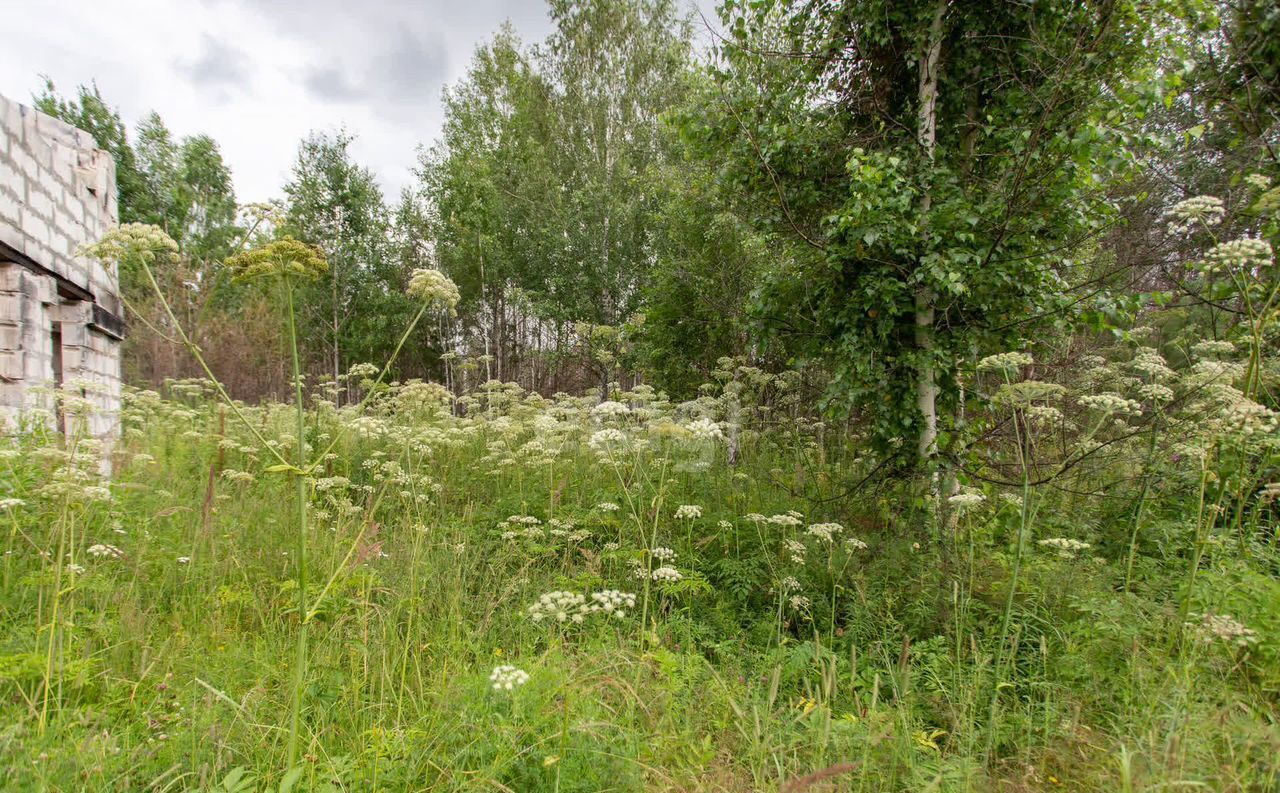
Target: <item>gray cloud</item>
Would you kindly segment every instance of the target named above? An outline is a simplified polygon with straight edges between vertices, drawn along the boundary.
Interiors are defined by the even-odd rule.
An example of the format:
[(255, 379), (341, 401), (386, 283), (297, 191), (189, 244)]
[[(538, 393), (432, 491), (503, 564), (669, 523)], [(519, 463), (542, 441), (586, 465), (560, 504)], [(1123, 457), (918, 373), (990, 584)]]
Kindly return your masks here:
[(350, 80), (347, 72), (337, 66), (318, 66), (309, 68), (305, 71), (303, 82), (306, 89), (314, 97), (325, 100), (349, 102), (360, 98), (363, 93), (361, 88)]
[(207, 33), (202, 35), (200, 54), (193, 60), (176, 62), (175, 68), (197, 86), (210, 91), (218, 101), (227, 101), (233, 92), (248, 88), (251, 78), (247, 54)]
[(390, 46), (374, 52), (362, 63), (337, 62), (305, 68), (302, 82), (311, 95), (320, 100), (364, 104), (375, 114), (394, 120), (410, 120), (437, 104), (440, 89), (449, 76), (448, 51), (440, 34), (418, 34), (403, 30), (398, 33), (387, 33)]

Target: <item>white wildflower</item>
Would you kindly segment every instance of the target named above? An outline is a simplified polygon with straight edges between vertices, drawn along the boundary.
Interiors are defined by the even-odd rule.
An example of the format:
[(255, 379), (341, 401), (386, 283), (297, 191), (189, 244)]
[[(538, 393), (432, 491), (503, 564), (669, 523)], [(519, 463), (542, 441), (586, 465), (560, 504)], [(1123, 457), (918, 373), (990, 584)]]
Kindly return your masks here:
[(707, 418), (700, 418), (685, 424), (685, 429), (688, 430), (693, 437), (699, 440), (719, 440), (724, 438), (723, 433), (717, 423)]
[(676, 583), (683, 579), (683, 575), (673, 567), (667, 566), (662, 566), (652, 571), (651, 577), (654, 581), (668, 583)]
[(1241, 647), (1245, 647), (1257, 643), (1259, 639), (1257, 632), (1247, 627), (1229, 615), (1211, 614), (1202, 614), (1198, 622), (1188, 622), (1187, 626), (1196, 630), (1202, 641), (1209, 642), (1216, 640)]
[(988, 356), (980, 360), (977, 366), (979, 371), (990, 371), (1009, 372), (1033, 364), (1033, 359), (1030, 354), (1023, 352), (1007, 352)]
[(1213, 227), (1221, 222), (1225, 214), (1225, 208), (1221, 199), (1214, 196), (1202, 195), (1183, 200), (1164, 212), (1164, 216), (1167, 221), (1167, 233), (1174, 236), (1186, 234), (1200, 227)]
[(832, 543), (834, 540), (834, 536), (842, 531), (844, 527), (840, 523), (829, 522), (823, 523), (812, 524), (806, 528), (806, 534), (813, 536), (827, 543)]
[(511, 691), (527, 683), (530, 678), (529, 674), (523, 670), (511, 665), (499, 665), (494, 668), (489, 678), (493, 689), (497, 691)]
[(652, 557), (659, 562), (673, 562), (677, 557), (677, 553), (669, 547), (660, 546), (653, 548), (650, 552)]
[(1099, 394), (1087, 395), (1079, 399), (1079, 405), (1107, 414), (1130, 415), (1137, 415), (1141, 413), (1141, 404), (1135, 400), (1128, 399), (1112, 392), (1105, 392)]

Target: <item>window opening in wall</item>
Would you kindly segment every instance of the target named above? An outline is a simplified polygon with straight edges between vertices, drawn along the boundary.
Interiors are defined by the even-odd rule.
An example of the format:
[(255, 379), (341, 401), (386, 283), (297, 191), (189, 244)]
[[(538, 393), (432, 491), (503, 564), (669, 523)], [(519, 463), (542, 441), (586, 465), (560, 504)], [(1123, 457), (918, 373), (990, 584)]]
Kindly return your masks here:
[(60, 431), (65, 432), (66, 428), (61, 401), (59, 393), (63, 384), (63, 360), (62, 337), (62, 322), (53, 322), (51, 336), (51, 353), (53, 380), (53, 384), (55, 391), (54, 401), (56, 414), (56, 424)]

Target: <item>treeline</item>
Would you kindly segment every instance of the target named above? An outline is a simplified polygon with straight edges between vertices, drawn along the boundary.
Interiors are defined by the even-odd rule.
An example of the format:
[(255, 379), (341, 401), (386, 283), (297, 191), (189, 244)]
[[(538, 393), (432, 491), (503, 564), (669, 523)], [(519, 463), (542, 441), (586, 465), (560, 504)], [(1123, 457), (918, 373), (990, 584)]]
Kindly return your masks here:
[[(457, 283), (462, 296), (457, 317), (414, 332), (393, 376), (431, 377), (460, 390), (495, 377), (547, 393), (647, 381), (679, 397), (693, 396), (724, 356), (739, 356), (762, 368), (810, 366), (824, 383), (827, 406), (861, 413), (881, 447), (933, 456), (965, 414), (962, 372), (982, 356), (1078, 332), (1123, 331), (1158, 293), (1182, 313), (1230, 325), (1238, 316), (1189, 289), (1178, 275), (1176, 245), (1157, 233), (1163, 208), (1191, 195), (1238, 193), (1242, 173), (1277, 171), (1280, 20), (1259, 0), (1190, 4), (1145, 0), (1010, 2), (724, 2), (715, 34), (671, 0), (550, 0), (554, 30), (543, 42), (525, 43), (507, 26), (477, 49), (468, 73), (445, 93), (446, 120), (440, 139), (421, 152), (414, 185), (390, 203), (368, 170), (353, 161), (346, 133), (315, 133), (302, 143), (283, 197), (266, 220), (237, 212), (227, 167), (208, 137), (175, 140), (155, 114), (130, 132), (93, 88), (63, 100), (49, 86), (37, 105), (93, 132), (118, 161), (122, 220), (157, 223), (179, 241), (185, 257), (162, 285), (218, 372), (241, 397), (281, 393), (287, 381), (272, 294), (224, 280), (220, 261), (253, 237), (288, 234), (322, 248), (331, 270), (305, 299), (305, 356), (316, 377), (339, 377), (354, 364), (385, 361), (411, 314), (402, 289), (414, 267), (438, 267)], [(149, 286), (126, 272), (122, 285), (133, 308), (129, 377), (144, 382), (197, 373), (173, 344)], [(708, 54), (694, 51), (695, 32), (715, 43)]]

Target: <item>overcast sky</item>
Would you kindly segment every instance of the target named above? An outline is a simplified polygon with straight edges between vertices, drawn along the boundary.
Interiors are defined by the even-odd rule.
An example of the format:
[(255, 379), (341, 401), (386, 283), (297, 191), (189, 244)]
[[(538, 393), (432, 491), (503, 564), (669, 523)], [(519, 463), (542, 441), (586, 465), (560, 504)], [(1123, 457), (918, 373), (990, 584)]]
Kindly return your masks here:
[(111, 0), (0, 0), (5, 39), (0, 48), (0, 94), (28, 105), (41, 84), (41, 74), (50, 76), (61, 93), (72, 95), (77, 85), (95, 80), (105, 99), (119, 109), (130, 129), (151, 110), (159, 112), (176, 136), (207, 132), (222, 146), (242, 203), (278, 196), (300, 139), (310, 131), (344, 128), (357, 137), (354, 155), (378, 175), (390, 200), (409, 179), (417, 145), (434, 142), (441, 126), (441, 89), (462, 77), (476, 46), (490, 37), (504, 19), (510, 19), (526, 42), (538, 41), (550, 31), (550, 23), (541, 0)]

